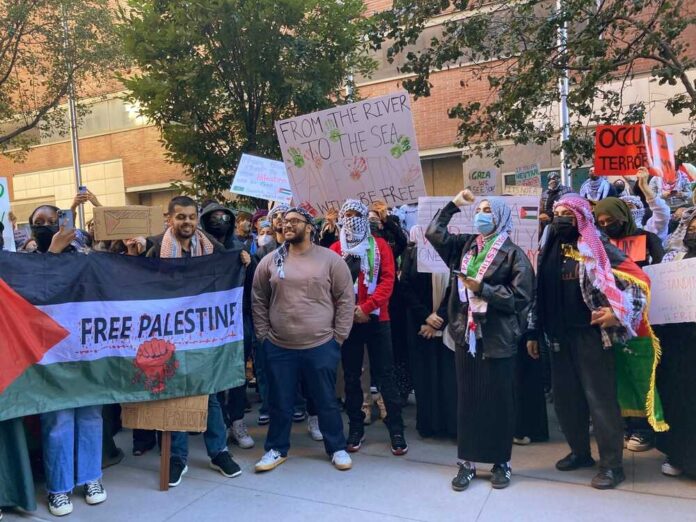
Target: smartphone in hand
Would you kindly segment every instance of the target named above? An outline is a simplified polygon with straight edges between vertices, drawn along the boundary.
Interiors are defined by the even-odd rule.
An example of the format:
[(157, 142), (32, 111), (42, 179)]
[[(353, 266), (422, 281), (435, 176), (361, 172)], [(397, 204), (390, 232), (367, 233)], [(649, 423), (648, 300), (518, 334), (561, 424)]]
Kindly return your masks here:
[(80, 194), (86, 194), (87, 192), (87, 187), (82, 185), (78, 187), (78, 190)]
[(65, 230), (74, 230), (74, 218), (73, 214), (71, 210), (62, 210), (62, 209), (57, 212), (58, 217), (58, 221), (59, 227), (61, 227)]
[(468, 277), (466, 274), (458, 270), (452, 270), (452, 273), (459, 277), (464, 278), (462, 279), (467, 279)]

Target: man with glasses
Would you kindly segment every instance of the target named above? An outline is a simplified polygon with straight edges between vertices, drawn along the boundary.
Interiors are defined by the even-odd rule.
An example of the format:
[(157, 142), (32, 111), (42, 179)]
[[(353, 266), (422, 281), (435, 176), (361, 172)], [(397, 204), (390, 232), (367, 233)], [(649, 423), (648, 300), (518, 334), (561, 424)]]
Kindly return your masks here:
[(340, 356), (340, 346), (349, 334), (353, 322), (354, 296), (350, 271), (344, 262), (329, 250), (313, 243), (312, 238), (315, 228), (313, 218), (303, 208), (289, 208), (283, 216), (282, 222), (284, 242), (282, 246), (261, 260), (255, 274), (252, 293), (252, 306), (256, 335), (263, 344), (269, 393), (270, 424), (265, 445), (266, 453), (255, 467), (257, 472), (272, 470), (287, 459), (297, 389), (300, 378), (306, 383), (308, 393), (315, 403), (326, 452), (338, 470), (347, 470), (353, 466), (347, 451), (340, 410), (335, 396), (336, 374)]

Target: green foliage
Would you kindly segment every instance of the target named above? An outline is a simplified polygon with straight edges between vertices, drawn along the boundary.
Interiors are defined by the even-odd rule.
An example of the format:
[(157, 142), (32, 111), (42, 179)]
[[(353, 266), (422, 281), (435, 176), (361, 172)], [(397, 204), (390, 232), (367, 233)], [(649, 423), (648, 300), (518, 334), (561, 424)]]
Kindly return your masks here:
[[(0, 123), (0, 153), (14, 150), (13, 155), (20, 159), (29, 146), (37, 142), (39, 133), (51, 130), (66, 131), (64, 111), (56, 108), (65, 101), (71, 78), (78, 94), (85, 84), (103, 79), (104, 75), (119, 64), (119, 44), (108, 0), (0, 0)], [(68, 37), (66, 42), (63, 22), (67, 21)]]
[[(561, 10), (557, 10), (555, 0), (505, 0), (492, 3), (488, 0), (429, 1), (415, 0), (395, 0), (393, 9), (373, 17), (369, 33), (374, 48), (387, 45), (390, 59), (402, 53), (408, 58), (399, 72), (415, 75), (402, 83), (415, 96), (429, 96), (432, 85), (429, 80), (431, 72), (462, 64), (470, 65), (471, 77), (462, 81), (463, 89), (477, 82), (486, 82), (490, 89), (489, 98), (461, 103), (449, 111), (449, 117), (459, 119), (457, 146), (466, 147), (467, 154), (492, 157), (500, 166), (502, 149), (499, 143), (506, 139), (516, 144), (543, 143), (558, 139), (558, 82), (568, 70), (570, 84), (568, 103), (571, 120), (571, 138), (562, 145), (571, 163), (580, 165), (593, 156), (593, 126), (600, 123), (643, 122), (648, 108), (644, 103), (629, 105), (622, 100), (626, 84), (646, 67), (653, 81), (679, 87), (679, 93), (668, 100), (666, 107), (673, 115), (687, 112), (692, 129), (685, 131), (693, 146), (696, 124), (696, 87), (686, 74), (696, 66), (686, 32), (696, 21), (696, 9), (690, 0), (563, 0)], [(441, 36), (433, 38), (428, 47), (420, 52), (409, 51), (430, 19), (447, 13), (452, 8), (469, 12), (445, 22)], [(567, 53), (558, 42), (558, 30), (567, 25)], [(678, 152), (684, 158), (696, 156), (696, 149)]]
[(221, 193), (229, 187), (241, 153), (252, 152), (269, 157), (280, 157), (274, 126), (274, 121), (326, 107), (345, 100), (345, 80), (353, 73), (367, 74), (375, 67), (364, 38), (362, 0), (215, 0), (188, 1), (172, 0), (129, 0), (129, 9), (121, 11), (125, 48), (140, 70), (123, 81), (144, 114), (160, 128), (169, 159), (185, 166), (192, 185), (189, 191), (196, 195), (221, 198)]

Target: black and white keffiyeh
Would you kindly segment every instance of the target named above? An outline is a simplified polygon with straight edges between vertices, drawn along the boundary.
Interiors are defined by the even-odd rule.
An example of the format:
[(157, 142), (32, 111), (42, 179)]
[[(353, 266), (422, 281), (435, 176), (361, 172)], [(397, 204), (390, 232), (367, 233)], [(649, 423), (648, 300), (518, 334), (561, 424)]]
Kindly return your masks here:
[[(348, 199), (340, 209), (338, 223), (340, 227), (339, 241), (340, 241), (342, 255), (345, 259), (352, 255), (360, 259), (360, 268), (364, 275), (364, 281), (368, 289), (368, 294), (372, 294), (376, 286), (380, 265), (380, 258), (379, 251), (370, 232), (367, 206), (357, 200)], [(351, 210), (358, 212), (361, 216), (351, 217), (346, 217), (346, 213)]]
[[(285, 279), (284, 264), (289, 252), (289, 246), (287, 242), (285, 242), (274, 252), (274, 262), (279, 279)], [(301, 215), (309, 225), (311, 228), (312, 239), (316, 231), (316, 224), (314, 218), (308, 211), (301, 207), (289, 207), (283, 213), (283, 217), (290, 213), (296, 213)], [(275, 211), (271, 211), (271, 215)]]

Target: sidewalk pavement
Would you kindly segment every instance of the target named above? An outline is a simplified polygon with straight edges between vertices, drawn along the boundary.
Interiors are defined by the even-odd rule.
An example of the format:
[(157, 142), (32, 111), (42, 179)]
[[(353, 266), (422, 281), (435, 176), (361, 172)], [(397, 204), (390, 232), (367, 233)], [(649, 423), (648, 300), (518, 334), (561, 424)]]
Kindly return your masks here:
[[(64, 520), (105, 522), (182, 520), (205, 521), (304, 521), (361, 522), (406, 520), (415, 521), (564, 521), (696, 521), (696, 480), (665, 477), (659, 472), (663, 457), (657, 450), (636, 454), (625, 450), (626, 481), (613, 491), (597, 491), (588, 486), (597, 468), (565, 473), (555, 471), (554, 462), (568, 453), (550, 407), (551, 442), (514, 447), (512, 484), (506, 490), (492, 490), (487, 480), (485, 467), (466, 492), (456, 493), (449, 486), (456, 472), (456, 446), (451, 440), (420, 439), (415, 430), (415, 406), (404, 409), (409, 453), (404, 457), (395, 457), (389, 452), (387, 429), (378, 421), (366, 427), (366, 442), (359, 453), (353, 455), (354, 469), (343, 472), (334, 470), (324, 452), (322, 443), (311, 441), (304, 423), (295, 425), (288, 461), (275, 470), (262, 474), (254, 474), (254, 463), (262, 456), (265, 427), (256, 427), (256, 413), (247, 414), (247, 420), (257, 446), (247, 451), (232, 446), (233, 455), (244, 471), (240, 478), (228, 479), (210, 469), (201, 436), (190, 437), (189, 469), (180, 486), (165, 492), (158, 491), (158, 454), (154, 451), (138, 458), (131, 456), (131, 432), (126, 430), (117, 436), (117, 443), (127, 455), (121, 464), (105, 470), (104, 481), (109, 500), (98, 506), (87, 506), (79, 494), (73, 495), (74, 512)], [(6, 520), (57, 520), (47, 512), (43, 487), (39, 485), (39, 510), (32, 514), (5, 513)]]

